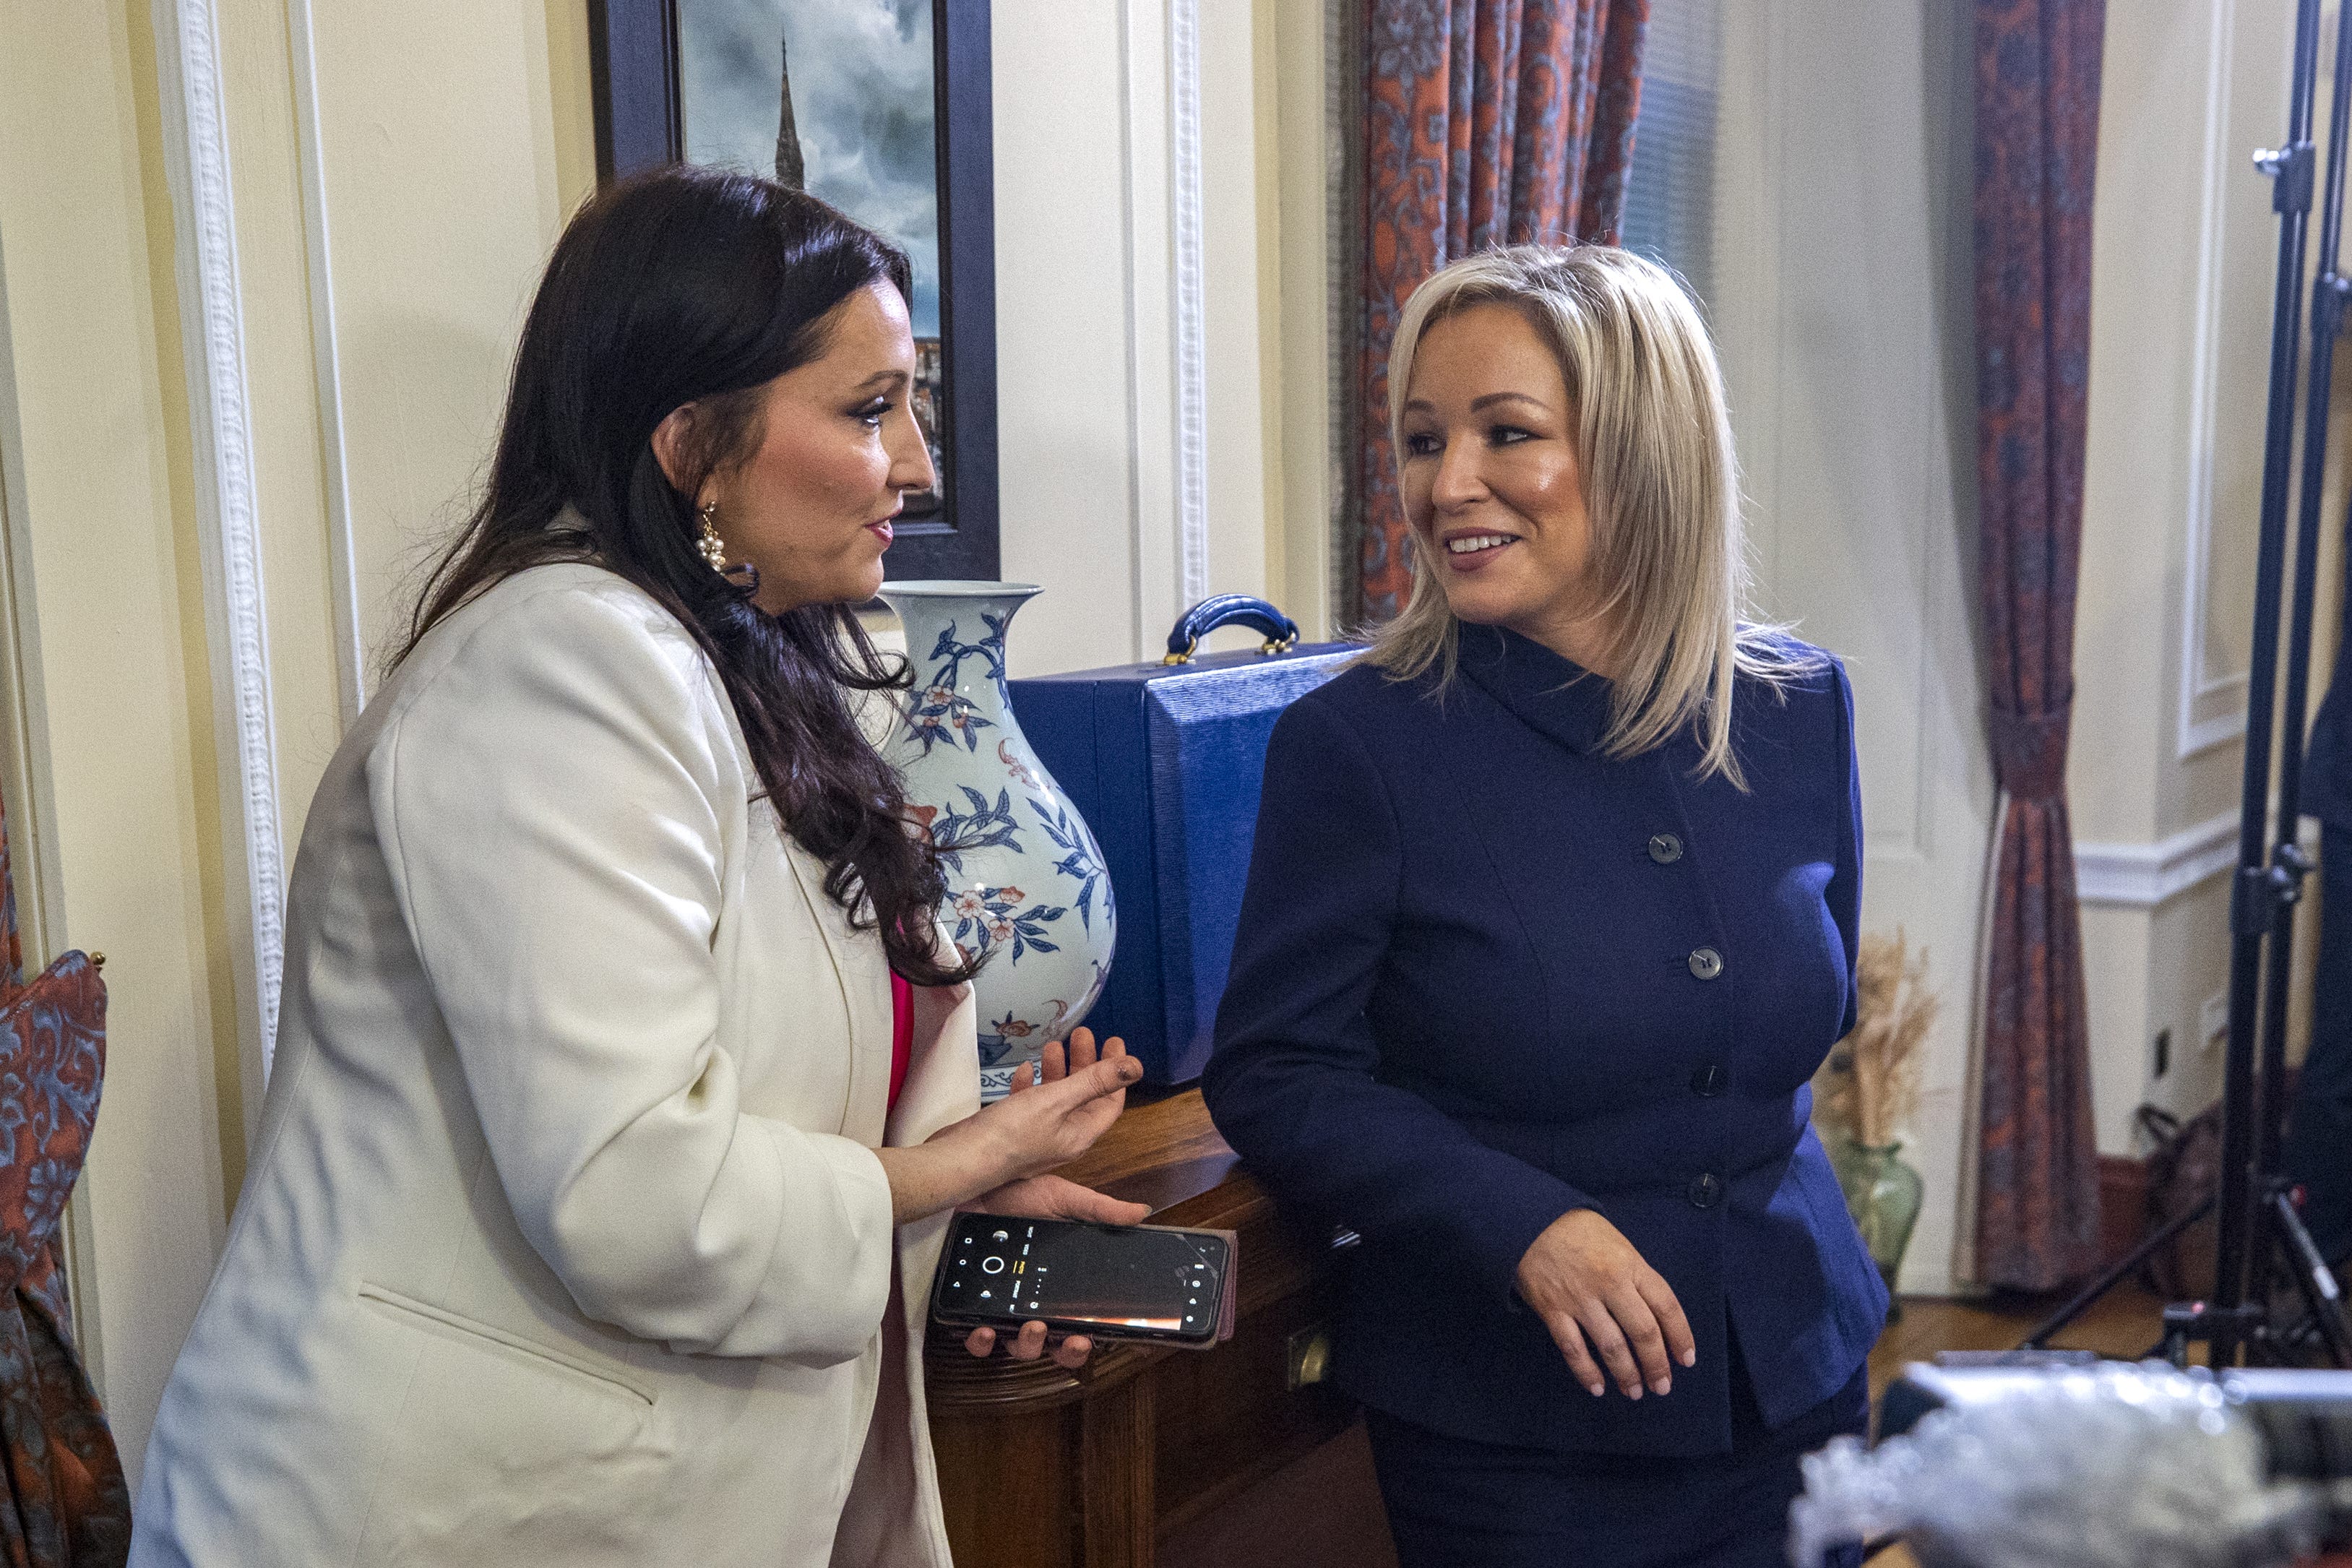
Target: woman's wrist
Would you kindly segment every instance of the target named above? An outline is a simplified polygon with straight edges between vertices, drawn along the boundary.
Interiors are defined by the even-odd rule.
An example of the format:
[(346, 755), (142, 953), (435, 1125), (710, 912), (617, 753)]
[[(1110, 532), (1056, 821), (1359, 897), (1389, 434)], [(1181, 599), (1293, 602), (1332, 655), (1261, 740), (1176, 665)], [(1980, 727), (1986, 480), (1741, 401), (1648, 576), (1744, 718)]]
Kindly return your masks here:
[(891, 1189), (894, 1222), (900, 1225), (954, 1208), (1024, 1174), (987, 1129), (965, 1126), (916, 1146), (876, 1149)]
[(890, 1184), (894, 1223), (900, 1226), (953, 1208), (987, 1187), (976, 1184), (971, 1173), (947, 1151), (935, 1144), (928, 1143), (906, 1148), (877, 1151)]
[(894, 1226), (901, 1226), (953, 1205), (937, 1201), (943, 1185), (938, 1160), (923, 1144), (908, 1147), (878, 1147), (873, 1151), (882, 1168), (889, 1188)]
[(1044, 1173), (1083, 1152), (1117, 1119), (1127, 1088), (1140, 1076), (1140, 1068), (1116, 1038), (1106, 1043), (1098, 1058), (1091, 1032), (1080, 1028), (1065, 1043), (1049, 1043), (1038, 1078), (1033, 1081), (1025, 1066), (1014, 1078), (1012, 1094), (911, 1148), (877, 1152), (891, 1186), (894, 1214), (900, 1223), (961, 1205), (1014, 1182)]

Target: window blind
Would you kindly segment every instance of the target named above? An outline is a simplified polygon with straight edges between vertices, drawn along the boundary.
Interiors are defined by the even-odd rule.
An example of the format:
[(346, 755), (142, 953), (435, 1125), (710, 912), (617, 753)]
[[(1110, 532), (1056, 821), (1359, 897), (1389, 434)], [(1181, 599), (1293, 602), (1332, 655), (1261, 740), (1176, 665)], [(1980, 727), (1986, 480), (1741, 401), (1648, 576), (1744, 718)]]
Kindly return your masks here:
[(1720, 0), (1652, 0), (1643, 52), (1641, 96), (1621, 235), (1622, 245), (1675, 269), (1703, 307), (1711, 296), (1712, 272), (1714, 161), (1721, 43)]

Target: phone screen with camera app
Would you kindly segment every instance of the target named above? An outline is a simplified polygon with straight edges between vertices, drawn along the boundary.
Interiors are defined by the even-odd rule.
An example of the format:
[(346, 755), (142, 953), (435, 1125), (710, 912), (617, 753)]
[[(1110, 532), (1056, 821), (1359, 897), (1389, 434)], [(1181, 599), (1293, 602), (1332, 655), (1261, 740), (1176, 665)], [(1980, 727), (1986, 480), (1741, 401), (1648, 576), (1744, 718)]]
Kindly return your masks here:
[(1209, 1342), (1219, 1329), (1231, 1250), (1224, 1237), (1217, 1233), (963, 1214), (948, 1237), (935, 1290), (934, 1311), (943, 1321), (1013, 1326), (1033, 1320), (1099, 1336)]

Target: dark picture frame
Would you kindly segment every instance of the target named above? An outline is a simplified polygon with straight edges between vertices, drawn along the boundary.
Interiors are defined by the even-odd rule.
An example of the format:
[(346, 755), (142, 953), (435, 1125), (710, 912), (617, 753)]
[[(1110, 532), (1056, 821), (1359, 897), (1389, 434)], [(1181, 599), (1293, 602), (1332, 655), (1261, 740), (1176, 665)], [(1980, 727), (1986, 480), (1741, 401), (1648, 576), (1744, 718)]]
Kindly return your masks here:
[[(887, 578), (994, 579), (1000, 575), (990, 0), (932, 0), (940, 268), (940, 317), (942, 395), (936, 439), (940, 454), (945, 504), (936, 517), (902, 519), (885, 561)], [(599, 184), (683, 158), (685, 151), (677, 0), (588, 0)]]

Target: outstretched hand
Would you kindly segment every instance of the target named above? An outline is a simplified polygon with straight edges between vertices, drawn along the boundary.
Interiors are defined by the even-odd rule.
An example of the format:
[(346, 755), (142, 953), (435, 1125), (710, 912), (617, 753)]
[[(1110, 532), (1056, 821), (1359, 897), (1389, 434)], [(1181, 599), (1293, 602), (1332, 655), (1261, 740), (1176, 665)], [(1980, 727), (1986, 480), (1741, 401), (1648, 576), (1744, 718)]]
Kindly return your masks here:
[(1042, 1173), (1084, 1152), (1114, 1122), (1123, 1107), (1125, 1089), (1140, 1077), (1140, 1068), (1115, 1037), (1097, 1052), (1090, 1032), (1079, 1028), (1066, 1048), (1058, 1043), (1046, 1047), (1042, 1075), (1023, 1065), (1007, 1097), (935, 1133), (918, 1146), (875, 1150), (891, 1188), (894, 1221), (899, 1225), (946, 1209), (969, 1205), (982, 1194)]
[(1140, 1078), (1140, 1065), (1127, 1054), (1123, 1040), (1115, 1037), (1097, 1047), (1092, 1032), (1079, 1026), (1066, 1041), (1046, 1044), (1039, 1064), (1024, 1063), (1013, 1072), (1009, 1094), (973, 1119), (974, 1124), (996, 1118), (998, 1135), (1015, 1141), (1023, 1154), (1013, 1180), (1044, 1172), (1084, 1152), (1113, 1124), (1123, 1109), (1125, 1088)]

